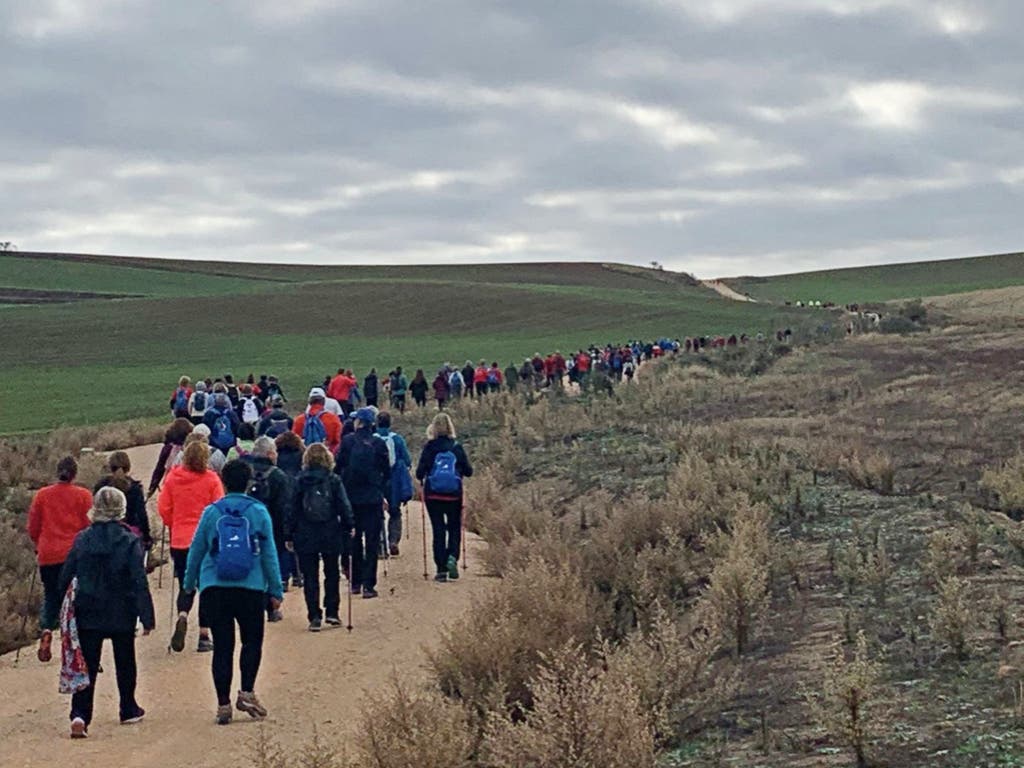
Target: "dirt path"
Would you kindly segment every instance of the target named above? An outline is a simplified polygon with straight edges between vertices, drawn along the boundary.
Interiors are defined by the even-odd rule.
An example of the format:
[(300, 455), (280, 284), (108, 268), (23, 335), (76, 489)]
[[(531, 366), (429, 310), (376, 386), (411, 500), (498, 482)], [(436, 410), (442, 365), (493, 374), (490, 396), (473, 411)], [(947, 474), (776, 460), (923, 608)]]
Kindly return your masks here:
[(703, 286), (710, 289), (731, 300), (743, 302), (758, 303), (751, 297), (738, 292), (723, 281), (719, 280), (700, 281)]
[[(283, 623), (269, 625), (257, 690), (271, 714), (265, 723), (270, 734), (289, 750), (306, 744), (314, 726), (329, 739), (342, 739), (357, 726), (363, 692), (383, 687), (394, 672), (404, 679), (422, 678), (426, 673), (425, 649), (434, 645), (441, 625), (457, 616), (485, 591), (488, 580), (474, 572), (483, 541), (471, 535), (468, 542), (469, 572), (457, 583), (441, 585), (423, 580), (420, 505), (410, 503), (402, 557), (390, 561), (388, 578), (380, 577), (380, 598), (372, 601), (353, 600), (353, 633), (340, 629), (314, 634), (307, 632), (302, 593), (292, 590), (286, 596)], [(138, 700), (148, 713), (142, 724), (122, 727), (117, 723), (117, 700), (112, 657), (107, 643), (104, 652), (106, 671), (100, 677), (96, 699), (96, 714), (88, 741), (72, 742), (67, 736), (69, 698), (57, 693), (58, 661), (40, 665), (31, 647), (23, 650), (20, 665), (15, 667), (13, 653), (0, 658), (0, 721), (0, 750), (5, 768), (34, 767), (44, 763), (71, 765), (116, 765), (120, 768), (147, 767), (157, 764), (198, 768), (239, 764), (238, 746), (257, 734), (254, 722), (243, 716), (227, 729), (212, 724), (216, 704), (209, 670), (210, 656), (195, 652), (196, 629), (193, 622), (184, 654), (167, 654), (170, 594), (167, 568), (162, 590), (156, 588), (156, 572), (151, 578), (159, 628), (151, 637), (138, 639), (139, 677)], [(135, 477), (149, 478), (159, 446), (147, 446), (130, 450)]]

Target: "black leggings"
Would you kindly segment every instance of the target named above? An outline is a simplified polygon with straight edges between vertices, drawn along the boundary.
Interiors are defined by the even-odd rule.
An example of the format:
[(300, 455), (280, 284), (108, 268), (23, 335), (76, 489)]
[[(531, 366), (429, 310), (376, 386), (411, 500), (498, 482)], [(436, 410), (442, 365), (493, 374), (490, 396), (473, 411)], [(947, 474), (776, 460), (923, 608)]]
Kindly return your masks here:
[(195, 593), (186, 593), (183, 588), (189, 549), (178, 549), (172, 548), (170, 551), (173, 563), (174, 575), (178, 581), (179, 589), (176, 601), (176, 606), (179, 613), (189, 613), (193, 606), (195, 599)]
[(426, 508), (431, 524), (433, 536), (433, 557), (437, 573), (447, 572), (447, 561), (449, 557), (459, 558), (461, 543), (462, 501), (448, 501), (427, 499)]
[(44, 592), (44, 596), (40, 616), (40, 628), (44, 630), (57, 630), (59, 622), (59, 614), (64, 596), (59, 589), (61, 572), (63, 567), (63, 563), (49, 565), (43, 565), (39, 567), (40, 577)]
[(110, 638), (112, 644), (116, 678), (120, 701), (120, 716), (122, 720), (135, 716), (138, 708), (135, 697), (137, 674), (134, 633), (124, 633), (112, 634), (83, 629), (79, 630), (79, 640), (91, 683), (87, 688), (72, 695), (70, 719), (81, 718), (87, 726), (92, 722), (95, 689), (101, 658), (102, 646), (104, 639)]
[(307, 608), (307, 617), (310, 622), (324, 618), (320, 606), (320, 560), (322, 556), (324, 567), (324, 607), (327, 617), (338, 618), (340, 602), (340, 584), (339, 553), (314, 552), (312, 553), (298, 553), (299, 568), (302, 574), (304, 595)]
[(235, 641), (235, 625), (237, 622), (241, 644), (241, 650), (239, 662), (241, 678), (241, 692), (253, 692), (261, 660), (265, 626), (265, 593), (243, 588), (209, 587), (200, 592), (200, 610), (205, 620), (209, 623), (214, 645), (211, 667), (214, 684), (219, 705), (230, 705)]
[(355, 537), (352, 543), (352, 558), (353, 586), (376, 589), (378, 561), (383, 525), (383, 501), (372, 504), (353, 504), (355, 523)]

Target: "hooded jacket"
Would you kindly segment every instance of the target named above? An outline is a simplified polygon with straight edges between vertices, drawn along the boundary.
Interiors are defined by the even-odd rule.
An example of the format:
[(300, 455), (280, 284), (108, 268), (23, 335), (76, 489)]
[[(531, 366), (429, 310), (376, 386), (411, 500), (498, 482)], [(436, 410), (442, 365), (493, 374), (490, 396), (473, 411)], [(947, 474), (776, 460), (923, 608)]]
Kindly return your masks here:
[(259, 423), (257, 434), (261, 436), (267, 435), (273, 438), (286, 431), (291, 431), (295, 421), (283, 410), (279, 408), (274, 408), (270, 412), (263, 416)]
[(416, 479), (424, 483), (424, 495), (427, 500), (456, 501), (461, 501), (463, 495), (455, 496), (432, 494), (429, 484), (429, 475), (433, 467), (436, 456), (440, 453), (448, 451), (454, 453), (456, 460), (456, 468), (460, 476), (464, 478), (473, 476), (473, 469), (462, 446), (450, 437), (444, 436), (428, 441), (422, 450), (416, 471)]
[[(93, 490), (94, 493), (107, 486), (116, 487), (125, 494), (127, 504), (124, 523), (131, 528), (135, 529), (142, 540), (144, 550), (149, 548), (153, 544), (147, 510), (145, 496), (140, 482), (128, 476), (124, 481), (118, 481), (114, 476), (108, 475), (98, 481)], [(127, 484), (127, 488), (123, 487)]]
[(30, 507), (28, 521), (28, 533), (35, 546), (39, 566), (56, 565), (64, 562), (78, 533), (90, 525), (88, 513), (92, 505), (92, 495), (86, 488), (67, 482), (59, 482), (39, 490), (34, 497)]
[(198, 473), (183, 466), (176, 466), (168, 473), (158, 500), (158, 509), (160, 516), (171, 532), (170, 545), (172, 549), (187, 549), (191, 543), (205, 508), (224, 496), (222, 484), (216, 473), (210, 470)]
[(140, 618), (144, 628), (152, 630), (155, 626), (154, 608), (145, 571), (139, 538), (123, 523), (116, 521), (96, 522), (77, 536), (61, 572), (60, 589), (63, 595), (73, 578), (78, 577), (78, 587), (75, 605), (76, 619), (79, 629), (110, 634), (133, 634)]
[[(378, 504), (389, 496), (391, 471), (388, 450), (383, 440), (375, 438), (369, 427), (362, 427), (344, 437), (338, 452), (335, 471), (343, 480), (351, 503), (355, 505), (369, 505)], [(355, 467), (352, 460), (354, 450), (360, 442), (368, 442), (373, 452), (373, 467)], [(377, 482), (371, 482), (366, 479), (367, 475), (372, 476)]]
[[(335, 555), (347, 550), (347, 541), (354, 526), (353, 510), (345, 488), (339, 477), (323, 467), (313, 467), (303, 471), (297, 479), (284, 524), (284, 540), (293, 542), (296, 554), (310, 554), (319, 553)], [(310, 521), (304, 513), (306, 496), (325, 482), (329, 486), (335, 516), (325, 522)]]
[(367, 400), (378, 398), (379, 390), (379, 381), (377, 375), (371, 373), (366, 376), (364, 380), (363, 392)]
[(297, 416), (294, 421), (292, 431), (302, 437), (308, 415), (319, 413), (326, 433), (326, 444), (331, 453), (336, 453), (341, 442), (342, 423), (339, 417), (325, 408), (322, 404), (308, 406), (307, 411)]
[(275, 542), (284, 543), (284, 522), (291, 504), (292, 482), (290, 478), (267, 458), (262, 456), (254, 456), (251, 461), (254, 474), (253, 487), (256, 483), (256, 474), (265, 475), (268, 488), (267, 499), (259, 499), (267, 509), (271, 519)]

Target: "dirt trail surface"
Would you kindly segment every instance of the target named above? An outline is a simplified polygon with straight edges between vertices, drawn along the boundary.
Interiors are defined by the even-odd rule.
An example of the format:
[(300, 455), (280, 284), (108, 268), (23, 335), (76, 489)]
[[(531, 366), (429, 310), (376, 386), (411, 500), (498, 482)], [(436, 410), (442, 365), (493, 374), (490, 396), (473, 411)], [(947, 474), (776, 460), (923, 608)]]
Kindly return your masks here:
[(710, 289), (731, 300), (752, 303), (757, 303), (756, 300), (749, 296), (738, 292), (721, 280), (700, 281), (703, 286)]
[[(59, 646), (56, 642), (54, 662), (39, 664), (33, 647), (23, 649), (19, 666), (15, 666), (13, 653), (0, 658), (0, 760), (4, 768), (33, 767), (45, 764), (94, 766), (200, 768), (249, 763), (238, 752), (257, 734), (257, 723), (238, 711), (231, 727), (214, 725), (216, 703), (209, 669), (211, 656), (195, 652), (197, 633), (194, 610), (185, 652), (168, 655), (171, 568), (165, 567), (163, 589), (157, 589), (157, 572), (150, 578), (159, 627), (150, 637), (138, 637), (139, 682), (137, 698), (148, 714), (142, 724), (119, 726), (114, 666), (109, 643), (104, 644), (104, 673), (99, 676), (95, 716), (88, 740), (75, 742), (68, 739), (70, 697), (57, 694)], [(380, 569), (377, 600), (353, 599), (353, 633), (340, 629), (309, 634), (301, 591), (292, 589), (286, 596), (283, 622), (268, 625), (257, 691), (270, 713), (265, 723), (268, 733), (289, 750), (306, 744), (315, 725), (327, 739), (340, 740), (357, 728), (364, 693), (385, 686), (393, 673), (406, 681), (426, 676), (426, 649), (435, 646), (439, 629), (482, 595), (489, 582), (474, 567), (484, 543), (470, 534), (468, 542), (468, 571), (458, 583), (438, 584), (423, 579), (420, 505), (412, 503), (408, 508), (402, 557), (390, 560), (387, 579)], [(134, 476), (147, 481), (157, 456), (159, 445), (131, 449)], [(239, 682), (236, 662), (234, 688)]]

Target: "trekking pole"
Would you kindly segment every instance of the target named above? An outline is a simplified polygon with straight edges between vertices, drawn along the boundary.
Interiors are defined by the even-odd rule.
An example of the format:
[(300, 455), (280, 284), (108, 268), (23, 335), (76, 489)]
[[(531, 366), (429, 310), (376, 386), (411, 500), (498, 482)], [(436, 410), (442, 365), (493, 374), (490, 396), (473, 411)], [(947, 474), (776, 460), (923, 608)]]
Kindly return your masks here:
[(350, 556), (348, 559), (348, 586), (347, 590), (348, 594), (347, 603), (347, 630), (350, 634), (353, 630), (352, 615), (352, 596), (353, 592), (352, 588), (353, 566), (354, 557)]
[(161, 545), (160, 560), (158, 576), (158, 589), (162, 589), (162, 579), (165, 561), (166, 533), (167, 530), (166, 525), (163, 525), (161, 535)]
[(467, 546), (466, 531), (466, 518), (465, 509), (463, 509), (460, 517), (461, 529), (462, 559), (463, 559), (462, 566), (464, 571), (468, 570)]
[(426, 516), (424, 493), (422, 483), (420, 489), (421, 517), (421, 526), (423, 549), (423, 576), (424, 580), (429, 580), (428, 570), (427, 549)]
[(31, 608), (38, 572), (38, 568), (33, 568), (29, 593), (26, 602), (23, 618), (19, 635), (19, 644), (16, 650), (15, 661), (15, 665), (19, 664), (22, 644), (25, 638), (25, 633), (30, 610)]
[[(175, 627), (175, 609), (176, 605), (175, 600), (175, 580), (172, 574), (170, 593), (170, 619), (168, 627)], [(167, 649), (168, 656), (172, 653), (171, 643), (169, 638)]]

